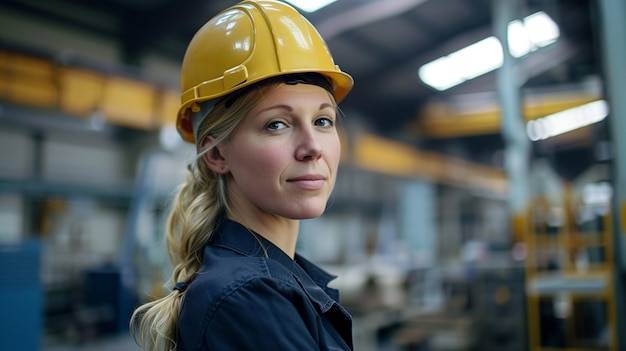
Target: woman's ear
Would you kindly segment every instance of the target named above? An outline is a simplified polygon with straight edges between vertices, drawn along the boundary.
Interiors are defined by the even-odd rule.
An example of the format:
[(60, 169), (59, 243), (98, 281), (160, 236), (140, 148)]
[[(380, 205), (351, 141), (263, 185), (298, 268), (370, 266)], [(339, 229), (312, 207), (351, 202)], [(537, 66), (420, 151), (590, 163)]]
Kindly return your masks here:
[[(219, 174), (224, 174), (228, 173), (228, 164), (226, 159), (222, 155), (218, 144), (208, 150), (203, 152), (201, 157), (207, 166), (213, 171)], [(204, 149), (208, 145), (213, 144), (215, 140), (214, 137), (209, 135), (204, 139), (200, 145), (200, 149)]]

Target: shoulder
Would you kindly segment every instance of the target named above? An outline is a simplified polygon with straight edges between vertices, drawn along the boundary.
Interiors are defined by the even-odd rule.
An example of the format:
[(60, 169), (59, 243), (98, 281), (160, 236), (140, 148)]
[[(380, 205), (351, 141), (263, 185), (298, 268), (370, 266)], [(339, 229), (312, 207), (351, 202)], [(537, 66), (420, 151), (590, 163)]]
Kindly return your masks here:
[[(215, 259), (205, 263), (204, 267), (200, 270), (186, 292), (182, 309), (195, 314), (200, 313), (205, 315), (213, 313), (220, 305), (226, 301), (232, 304), (234, 302), (242, 305), (255, 303), (254, 293), (258, 295), (264, 294), (269, 295), (271, 293), (281, 295), (298, 293), (301, 289), (291, 272), (279, 263), (273, 260), (260, 257), (229, 256)], [(246, 299), (242, 298), (249, 290), (252, 296)]]
[(202, 269), (189, 287), (185, 295), (179, 319), (180, 338), (186, 342), (197, 340), (203, 335), (219, 335), (227, 332), (231, 340), (235, 329), (249, 330), (263, 325), (263, 330), (269, 334), (281, 325), (278, 321), (270, 322), (279, 315), (290, 320), (300, 320), (303, 314), (312, 316), (316, 314), (314, 308), (309, 302), (306, 294), (291, 275), (287, 269), (281, 267), (270, 260), (258, 257), (231, 257), (223, 262)]
[(296, 284), (291, 271), (277, 261), (263, 257), (253, 256), (231, 255), (211, 255), (205, 256), (203, 266), (197, 274), (190, 286), (190, 290), (196, 290), (205, 291), (207, 287), (211, 287), (211, 291), (217, 291), (219, 287), (229, 290), (235, 287), (242, 286), (251, 281), (264, 278), (272, 280), (280, 281), (287, 284)]
[[(193, 299), (205, 299), (200, 310), (191, 308), (191, 304), (184, 306), (180, 318), (179, 328), (181, 341), (202, 345), (193, 349), (240, 350), (312, 350), (317, 348), (321, 327), (320, 317), (304, 291), (296, 284), (266, 275), (247, 275), (245, 279), (236, 280), (233, 285), (219, 288), (219, 295), (192, 295), (185, 298), (184, 305)], [(210, 286), (198, 285), (198, 288), (210, 290)]]

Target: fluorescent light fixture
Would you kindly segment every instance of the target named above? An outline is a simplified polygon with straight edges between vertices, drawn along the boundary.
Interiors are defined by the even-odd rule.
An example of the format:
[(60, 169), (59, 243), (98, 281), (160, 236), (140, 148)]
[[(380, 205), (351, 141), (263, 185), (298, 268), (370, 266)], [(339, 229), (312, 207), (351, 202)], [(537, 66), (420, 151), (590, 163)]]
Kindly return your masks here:
[[(502, 47), (499, 40), (495, 36), (491, 36), (455, 52), (432, 61), (420, 67), (418, 74), (423, 82), (438, 90), (443, 91), (496, 69), (502, 65), (503, 56)], [(521, 22), (519, 19), (508, 24), (508, 37), (510, 54), (517, 58), (524, 56), (531, 52), (555, 42), (560, 37), (559, 28), (548, 15), (541, 11), (524, 18)]]
[(488, 38), (466, 47), (449, 55), (442, 57), (424, 65), (419, 70), (419, 76), (425, 83), (441, 91), (445, 90), (493, 70), (500, 66), (502, 62), (502, 51), (499, 41), (494, 37), (488, 37)]
[(316, 11), (324, 7), (333, 3), (338, 0), (286, 0), (286, 2), (290, 3), (305, 12), (311, 13)]
[(608, 114), (608, 103), (604, 100), (598, 100), (570, 109), (566, 110), (534, 120), (528, 122), (526, 126), (528, 137), (533, 141), (542, 140), (574, 130), (602, 121)]

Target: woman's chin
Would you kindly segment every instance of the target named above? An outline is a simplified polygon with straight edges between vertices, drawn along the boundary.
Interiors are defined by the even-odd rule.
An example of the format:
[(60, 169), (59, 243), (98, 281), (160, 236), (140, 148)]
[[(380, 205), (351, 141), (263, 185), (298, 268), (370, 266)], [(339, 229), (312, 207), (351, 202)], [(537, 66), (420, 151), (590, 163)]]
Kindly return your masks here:
[(325, 210), (325, 206), (320, 206), (316, 207), (310, 208), (293, 209), (296, 210), (286, 217), (293, 219), (302, 220), (311, 219), (319, 217), (323, 214)]

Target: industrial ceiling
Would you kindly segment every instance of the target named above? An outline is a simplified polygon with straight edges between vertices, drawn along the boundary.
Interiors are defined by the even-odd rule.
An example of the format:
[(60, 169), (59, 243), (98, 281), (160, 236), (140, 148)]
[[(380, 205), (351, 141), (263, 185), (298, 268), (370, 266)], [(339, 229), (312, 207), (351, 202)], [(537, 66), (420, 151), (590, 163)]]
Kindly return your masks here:
[[(420, 81), (416, 72), (421, 65), (493, 34), (493, 0), (340, 0), (325, 8), (306, 15), (326, 40), (337, 64), (355, 78), (356, 86), (341, 106), (350, 119), (378, 134), (410, 143), (418, 147), (436, 149), (489, 164), (494, 162), (494, 155), (503, 148), (503, 140), (498, 130), (472, 135), (453, 135), (434, 138), (420, 133), (414, 126), (423, 118), (426, 106), (434, 101), (441, 102), (451, 101), (463, 96), (494, 96), (496, 78), (492, 72), (443, 92), (431, 88)], [(156, 54), (177, 62), (181, 61), (187, 44), (197, 29), (219, 11), (239, 1), (233, 0), (108, 0), (94, 1), (72, 0), (1, 0), (0, 6), (43, 21), (53, 21), (105, 40), (116, 42), (121, 49), (124, 66), (140, 65), (143, 55)], [(523, 88), (528, 91), (541, 91), (579, 85), (600, 74), (594, 4), (591, 0), (520, 0), (517, 11), (520, 18), (540, 10), (545, 11), (559, 26), (561, 35), (558, 45), (538, 52), (528, 61)], [(589, 151), (590, 144), (575, 148), (574, 153)]]

